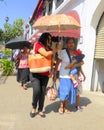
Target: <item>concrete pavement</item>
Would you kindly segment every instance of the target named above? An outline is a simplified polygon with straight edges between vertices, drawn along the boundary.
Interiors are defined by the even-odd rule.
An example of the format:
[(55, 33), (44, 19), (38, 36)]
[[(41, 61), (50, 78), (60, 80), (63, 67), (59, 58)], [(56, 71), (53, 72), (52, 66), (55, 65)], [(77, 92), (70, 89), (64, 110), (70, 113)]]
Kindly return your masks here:
[(100, 92), (94, 92), (84, 91), (81, 97), (81, 105), (83, 109), (83, 112), (78, 112), (75, 111), (75, 107), (72, 105), (68, 105), (69, 110), (70, 108), (71, 113), (70, 114), (66, 114), (60, 115), (58, 112), (59, 102), (58, 98), (56, 101), (52, 102), (48, 101), (46, 97), (45, 104), (45, 106), (46, 118), (42, 118), (38, 115), (37, 114), (35, 118), (30, 118), (29, 114), (31, 110), (32, 92), (32, 87), (27, 90), (23, 90), (23, 89), (16, 81), (16, 77), (14, 76), (10, 76), (6, 81), (6, 83), (2, 84), (0, 84), (0, 130), (99, 130), (104, 130), (104, 94)]

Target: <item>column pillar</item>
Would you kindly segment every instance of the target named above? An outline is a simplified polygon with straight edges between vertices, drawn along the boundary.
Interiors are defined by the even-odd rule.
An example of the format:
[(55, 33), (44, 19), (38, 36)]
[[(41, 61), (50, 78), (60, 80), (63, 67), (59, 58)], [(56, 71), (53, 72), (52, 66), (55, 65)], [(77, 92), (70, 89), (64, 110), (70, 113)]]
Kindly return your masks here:
[(52, 15), (54, 13), (56, 8), (56, 4), (57, 0), (53, 0), (53, 2), (52, 6), (53, 4), (52, 9)]
[(49, 7), (49, 3), (50, 2), (46, 1), (46, 11), (45, 15), (48, 15)]

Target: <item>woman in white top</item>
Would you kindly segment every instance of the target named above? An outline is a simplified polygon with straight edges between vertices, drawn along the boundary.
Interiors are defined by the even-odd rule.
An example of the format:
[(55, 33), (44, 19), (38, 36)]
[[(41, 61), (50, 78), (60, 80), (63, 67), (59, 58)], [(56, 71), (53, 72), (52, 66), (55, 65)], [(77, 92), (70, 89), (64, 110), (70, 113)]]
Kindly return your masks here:
[[(70, 59), (73, 56), (74, 56), (74, 38), (70, 38), (68, 39), (67, 40), (67, 48), (62, 50), (60, 52), (58, 55), (58, 59), (55, 67), (54, 76), (54, 81), (56, 81), (56, 74), (58, 67), (59, 64), (61, 63), (59, 78), (60, 78), (60, 82), (59, 91), (58, 90), (59, 94), (59, 97), (61, 102), (59, 110), (59, 113), (68, 113), (70, 112), (66, 107), (68, 100), (69, 100), (71, 104), (74, 104), (76, 101), (76, 88), (73, 87), (73, 84), (70, 78), (69, 79), (69, 68), (68, 70), (64, 68), (71, 62)], [(82, 62), (79, 63), (72, 66), (74, 67), (70, 68), (70, 69), (74, 69), (73, 68), (81, 66), (84, 63)], [(69, 59), (69, 57), (67, 53), (68, 50), (70, 57)], [(67, 49), (67, 52), (66, 50)]]

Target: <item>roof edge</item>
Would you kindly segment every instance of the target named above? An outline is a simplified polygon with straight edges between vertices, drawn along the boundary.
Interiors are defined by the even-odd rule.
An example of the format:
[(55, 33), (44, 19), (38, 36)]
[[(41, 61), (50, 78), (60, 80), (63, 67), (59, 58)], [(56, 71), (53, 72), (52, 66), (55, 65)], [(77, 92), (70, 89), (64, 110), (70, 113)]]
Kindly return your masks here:
[(40, 4), (41, 0), (39, 0), (36, 7), (35, 8), (31, 18), (30, 17), (29, 23), (31, 23), (35, 13), (36, 13), (37, 10)]

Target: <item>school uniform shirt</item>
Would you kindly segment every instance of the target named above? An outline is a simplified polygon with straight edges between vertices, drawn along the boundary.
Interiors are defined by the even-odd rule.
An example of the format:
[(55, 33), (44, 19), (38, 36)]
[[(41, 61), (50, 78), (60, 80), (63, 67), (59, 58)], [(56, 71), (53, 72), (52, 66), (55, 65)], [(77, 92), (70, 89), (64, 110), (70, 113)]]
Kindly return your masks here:
[(69, 78), (69, 71), (71, 70), (67, 69), (64, 68), (70, 64), (70, 60), (66, 51), (66, 49), (62, 49), (64, 50), (60, 50), (58, 53), (58, 57), (62, 62), (61, 61), (60, 72), (59, 77), (62, 78)]

